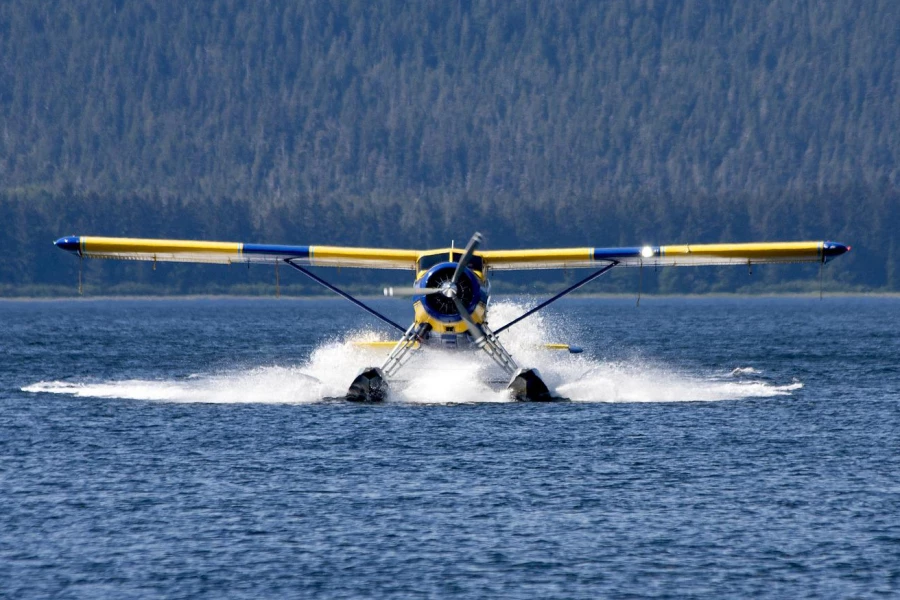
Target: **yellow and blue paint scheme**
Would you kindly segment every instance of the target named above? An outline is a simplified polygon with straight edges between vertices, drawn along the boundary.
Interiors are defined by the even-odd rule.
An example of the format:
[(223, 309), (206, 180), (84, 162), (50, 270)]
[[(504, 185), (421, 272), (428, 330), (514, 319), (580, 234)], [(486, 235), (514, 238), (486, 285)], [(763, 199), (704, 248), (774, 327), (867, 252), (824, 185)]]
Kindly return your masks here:
[[(485, 323), (490, 289), (488, 274), (492, 270), (624, 267), (651, 267), (808, 262), (824, 263), (848, 251), (850, 246), (828, 241), (807, 241), (803, 242), (781, 242), (619, 247), (594, 247), (475, 251), (459, 282), (468, 291), (459, 294), (476, 324)], [(314, 245), (300, 246), (208, 241), (73, 236), (58, 239), (55, 243), (61, 249), (89, 258), (230, 264), (239, 263), (276, 263), (282, 261), (313, 267), (348, 267), (409, 270), (415, 273), (415, 289), (436, 288), (449, 280), (463, 254), (460, 249), (448, 248), (425, 250), (390, 249)], [(434, 333), (451, 344), (459, 336), (467, 335), (468, 328), (449, 298), (440, 294), (419, 294), (412, 297), (416, 324), (428, 324)]]
[[(413, 305), (414, 309), (414, 319), (416, 323), (426, 323), (430, 325), (433, 331), (437, 334), (453, 334), (455, 335), (464, 334), (468, 331), (466, 323), (459, 318), (444, 320), (431, 314), (421, 300), (416, 300)], [(474, 310), (470, 311), (473, 321), (479, 324), (484, 323), (486, 315), (486, 302), (479, 302)]]
[[(416, 261), (416, 279), (414, 287), (420, 289), (439, 286), (441, 281), (448, 280), (457, 267), (457, 263), (463, 257), (460, 249), (446, 248), (421, 252)], [(455, 309), (442, 310), (436, 302), (438, 295), (427, 296), (420, 294), (413, 297), (413, 305), (416, 323), (427, 323), (437, 335), (451, 336), (465, 334), (469, 329)], [(481, 325), (485, 321), (490, 290), (490, 284), (484, 274), (483, 259), (475, 254), (462, 274), (460, 283), (472, 293), (465, 295), (466, 308), (475, 322)]]
[[(412, 250), (311, 245), (301, 246), (205, 241), (74, 236), (59, 239), (55, 243), (59, 248), (85, 257), (134, 260), (214, 263), (222, 264), (263, 262), (290, 259), (302, 265), (329, 267), (349, 267), (408, 270), (415, 271), (417, 280), (423, 276), (422, 259), (445, 256), (448, 263), (462, 255), (459, 249)], [(475, 270), (483, 281), (490, 270), (548, 269), (559, 268), (591, 268), (613, 261), (624, 267), (651, 266), (657, 267), (800, 262), (826, 262), (848, 251), (848, 246), (830, 241), (804, 241), (725, 244), (693, 244), (658, 246), (561, 248), (475, 251), (475, 258), (482, 264)]]
[(600, 263), (614, 261), (623, 267), (651, 266), (656, 267), (803, 262), (826, 262), (848, 251), (849, 247), (839, 243), (824, 241), (808, 241), (804, 242), (777, 242), (722, 244), (697, 244), (601, 248), (534, 249), (524, 250), (488, 250), (480, 253), (486, 267), (493, 270), (508, 270), (562, 268), (582, 268), (595, 267)]
[(204, 241), (73, 236), (59, 239), (54, 243), (62, 249), (90, 258), (104, 258), (169, 262), (189, 262), (225, 264), (267, 262), (290, 259), (304, 265), (330, 267), (349, 267), (414, 270), (420, 252), (413, 250), (338, 247), (332, 246), (297, 246)]

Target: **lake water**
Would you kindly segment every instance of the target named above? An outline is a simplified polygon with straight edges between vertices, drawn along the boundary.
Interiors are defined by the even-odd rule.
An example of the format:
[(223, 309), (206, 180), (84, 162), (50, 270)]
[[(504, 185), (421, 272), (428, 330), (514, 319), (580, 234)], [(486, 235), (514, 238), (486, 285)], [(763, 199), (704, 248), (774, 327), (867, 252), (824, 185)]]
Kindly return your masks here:
[[(483, 357), (422, 353), (409, 366), (389, 403), (368, 407), (321, 399), (342, 395), (359, 367), (381, 363), (386, 352), (361, 349), (352, 340), (389, 338), (393, 334), (343, 300), (116, 300), (0, 302), (0, 598), (502, 597), (507, 598), (687, 597), (897, 597), (900, 586), (900, 298), (665, 299), (644, 297), (638, 309), (632, 299), (572, 299), (500, 336), (521, 364), (538, 367), (552, 387), (571, 402), (518, 405), (483, 382), (494, 375)], [(526, 306), (508, 299), (492, 307), (491, 323), (496, 329)], [(408, 323), (412, 311), (400, 300), (373, 302), (397, 322)], [(538, 349), (547, 341), (583, 345), (581, 356)]]

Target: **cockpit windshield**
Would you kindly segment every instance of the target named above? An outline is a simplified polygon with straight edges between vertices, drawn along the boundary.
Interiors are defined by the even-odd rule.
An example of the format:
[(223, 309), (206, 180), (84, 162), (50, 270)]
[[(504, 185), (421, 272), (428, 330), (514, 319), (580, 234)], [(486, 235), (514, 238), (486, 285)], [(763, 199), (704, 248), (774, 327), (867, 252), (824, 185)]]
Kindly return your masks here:
[[(426, 255), (419, 258), (418, 263), (418, 271), (424, 271), (440, 263), (447, 262), (458, 262), (462, 257), (462, 252), (442, 252), (438, 253)], [(468, 264), (469, 269), (481, 272), (483, 271), (483, 259), (479, 256), (472, 256)]]

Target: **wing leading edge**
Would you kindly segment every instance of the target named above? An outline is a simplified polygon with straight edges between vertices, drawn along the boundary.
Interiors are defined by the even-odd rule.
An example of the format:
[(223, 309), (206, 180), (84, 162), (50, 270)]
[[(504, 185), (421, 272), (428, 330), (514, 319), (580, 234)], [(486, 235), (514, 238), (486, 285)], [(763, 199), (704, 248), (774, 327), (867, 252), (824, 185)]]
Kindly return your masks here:
[(98, 258), (170, 262), (188, 262), (221, 264), (270, 263), (278, 260), (291, 259), (301, 265), (414, 270), (419, 251), (406, 250), (325, 246), (296, 246), (202, 241), (74, 236), (59, 239), (54, 244), (62, 249), (89, 258)]
[(605, 248), (589, 248), (509, 250), (486, 251), (480, 252), (485, 264), (489, 269), (502, 270), (596, 267), (615, 261), (620, 266), (630, 267), (647, 266), (656, 267), (679, 266), (726, 265), (804, 262), (826, 262), (847, 252), (850, 248), (842, 244), (826, 241), (806, 241), (802, 242), (784, 242), (682, 245)]
[[(635, 247), (502, 250), (488, 250), (475, 253), (482, 257), (485, 267), (491, 270), (511, 270), (596, 267), (613, 262), (626, 267), (648, 266), (653, 267), (717, 265), (735, 265), (802, 262), (827, 262), (847, 252), (850, 246), (828, 241), (805, 241), (801, 242), (783, 242), (650, 246)], [(261, 263), (289, 259), (303, 265), (315, 266), (415, 270), (417, 259), (428, 251), (330, 246), (296, 246), (204, 241), (73, 236), (59, 239), (54, 243), (60, 248), (87, 258), (228, 264)]]

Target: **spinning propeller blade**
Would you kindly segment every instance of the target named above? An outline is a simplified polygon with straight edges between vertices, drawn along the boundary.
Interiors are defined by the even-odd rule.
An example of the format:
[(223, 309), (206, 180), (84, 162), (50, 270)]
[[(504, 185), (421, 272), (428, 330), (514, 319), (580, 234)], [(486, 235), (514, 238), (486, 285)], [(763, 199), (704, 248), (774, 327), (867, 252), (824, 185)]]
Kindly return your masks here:
[(456, 308), (462, 318), (465, 322), (472, 336), (477, 340), (484, 337), (484, 333), (479, 325), (473, 320), (471, 315), (461, 300), (457, 297), (453, 296), (453, 301)]
[(384, 295), (392, 297), (396, 296), (400, 297), (422, 295), (427, 295), (441, 293), (444, 291), (440, 288), (427, 288), (405, 287), (388, 287), (384, 289)]
[(483, 239), (481, 234), (479, 232), (475, 232), (467, 245), (463, 254), (458, 263), (451, 281), (454, 285), (457, 284), (462, 273), (467, 266), (474, 252), (481, 243)]
[[(459, 261), (451, 281), (455, 293), (456, 290), (456, 285), (475, 251), (481, 243), (483, 238), (479, 232), (475, 232), (466, 247), (464, 252)], [(464, 304), (454, 292), (452, 298), (455, 306), (460, 315), (465, 322), (470, 332), (475, 339), (484, 338), (484, 333), (477, 323), (473, 320), (471, 315)]]

